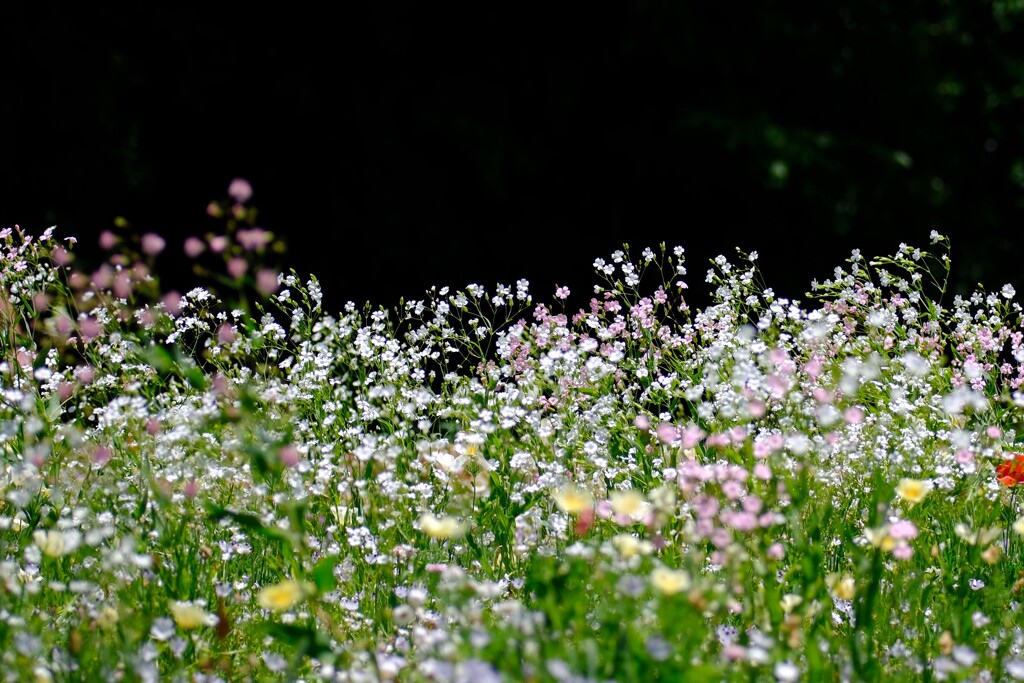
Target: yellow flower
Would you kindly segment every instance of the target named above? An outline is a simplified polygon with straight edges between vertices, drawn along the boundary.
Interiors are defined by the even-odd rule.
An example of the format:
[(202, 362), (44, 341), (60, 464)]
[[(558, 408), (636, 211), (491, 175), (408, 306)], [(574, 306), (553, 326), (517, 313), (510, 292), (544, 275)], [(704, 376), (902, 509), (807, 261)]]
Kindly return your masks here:
[(615, 536), (611, 539), (613, 545), (623, 558), (628, 559), (637, 555), (646, 555), (652, 553), (654, 548), (652, 542), (645, 540), (641, 540), (630, 534), (623, 533)]
[(831, 573), (826, 578), (826, 583), (836, 597), (842, 600), (848, 601), (852, 600), (855, 594), (855, 580), (853, 576), (847, 573), (841, 575), (837, 573)]
[(175, 622), (180, 628), (188, 630), (198, 628), (202, 626), (211, 626), (216, 624), (218, 620), (217, 616), (210, 613), (195, 603), (182, 601), (170, 601), (169, 608), (172, 616)]
[(646, 513), (650, 505), (645, 498), (642, 493), (634, 489), (630, 489), (623, 491), (616, 491), (611, 494), (610, 501), (612, 509), (616, 514), (626, 516), (636, 520), (642, 518)]
[(688, 573), (682, 570), (675, 570), (664, 567), (657, 567), (651, 573), (650, 578), (652, 586), (661, 593), (667, 595), (672, 595), (689, 589), (691, 585), (691, 579)]
[(459, 522), (455, 518), (448, 516), (439, 518), (430, 513), (424, 513), (419, 519), (420, 529), (426, 534), (432, 538), (437, 539), (447, 539), (460, 537), (466, 533), (467, 529), (465, 525)]
[(921, 480), (906, 478), (902, 478), (894, 491), (901, 498), (913, 504), (918, 503), (925, 498), (932, 488), (932, 483), (927, 480)]
[(593, 504), (593, 498), (589, 493), (571, 485), (554, 490), (554, 499), (556, 504), (563, 512), (574, 515), (582, 512), (590, 508)]
[(884, 552), (890, 552), (895, 546), (895, 541), (889, 533), (889, 527), (886, 525), (878, 529), (866, 528), (865, 535), (868, 540), (874, 547), (879, 548)]
[(261, 607), (277, 611), (286, 611), (292, 608), (307, 596), (309, 592), (307, 586), (294, 579), (288, 579), (279, 583), (262, 588), (258, 595), (258, 601)]

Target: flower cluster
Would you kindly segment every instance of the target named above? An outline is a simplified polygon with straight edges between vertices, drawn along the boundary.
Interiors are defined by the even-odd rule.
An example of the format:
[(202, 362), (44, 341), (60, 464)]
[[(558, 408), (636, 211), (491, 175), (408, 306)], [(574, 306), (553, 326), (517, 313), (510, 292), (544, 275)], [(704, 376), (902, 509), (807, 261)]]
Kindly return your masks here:
[(163, 291), (156, 274), (161, 253), (176, 246), (152, 233), (133, 239), (123, 226), (102, 238), (109, 255), (101, 267), (79, 271), (73, 241), (11, 229), (0, 232), (0, 591), (0, 657), (7, 680), (299, 680), (348, 681), (790, 680), (1024, 680), (1024, 619), (1017, 596), (1024, 587), (1024, 510), (1015, 489), (1023, 481), (1024, 331), (1012, 290), (958, 296), (942, 307), (949, 256), (902, 245), (895, 255), (867, 260), (857, 252), (800, 300), (780, 296), (763, 284), (756, 254), (715, 258), (706, 277), (714, 299), (699, 311), (688, 305), (684, 249), (645, 249), (635, 261), (626, 247), (594, 262), (600, 283), (584, 308), (567, 311), (567, 284), (536, 302), (528, 284), (433, 288), (393, 309), (348, 304), (339, 312), (324, 311), (319, 283), (267, 265), (278, 241), (257, 225), (250, 184), (238, 179), (207, 212), (227, 226), (180, 244), (207, 280), (183, 293)]

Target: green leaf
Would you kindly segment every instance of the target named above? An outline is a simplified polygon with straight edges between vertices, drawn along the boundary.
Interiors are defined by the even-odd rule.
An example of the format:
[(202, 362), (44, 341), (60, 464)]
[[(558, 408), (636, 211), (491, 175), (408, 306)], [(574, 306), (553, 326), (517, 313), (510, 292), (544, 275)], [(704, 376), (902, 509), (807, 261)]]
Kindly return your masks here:
[(210, 517), (215, 521), (227, 518), (235, 522), (245, 529), (251, 532), (269, 539), (275, 540), (285, 544), (291, 548), (298, 547), (301, 543), (301, 539), (291, 530), (265, 526), (256, 516), (250, 513), (238, 512), (215, 505), (210, 505), (209, 510)]
[(284, 624), (273, 622), (267, 622), (261, 627), (267, 634), (277, 640), (296, 648), (301, 654), (315, 658), (331, 653), (330, 642), (327, 637), (309, 626), (300, 626), (292, 624)]
[(322, 558), (315, 566), (310, 575), (310, 578), (317, 587), (318, 592), (323, 593), (333, 590), (337, 585), (337, 580), (334, 574), (334, 570), (339, 561), (340, 557), (335, 556)]

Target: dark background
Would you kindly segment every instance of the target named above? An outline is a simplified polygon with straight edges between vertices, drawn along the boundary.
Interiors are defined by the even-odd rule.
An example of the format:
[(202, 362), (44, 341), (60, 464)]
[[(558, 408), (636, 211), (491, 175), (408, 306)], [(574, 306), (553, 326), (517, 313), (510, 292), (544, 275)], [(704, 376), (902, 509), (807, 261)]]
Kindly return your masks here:
[(747, 4), (691, 2), (551, 3), (337, 3), (333, 6), (228, 4), (198, 9), (142, 3), (123, 8), (14, 2), (0, 4), (0, 225), (79, 236), (84, 255), (119, 215), (138, 229), (169, 236), (161, 272), (175, 285), (189, 272), (178, 260), (183, 237), (210, 229), (205, 207), (238, 175), (253, 183), (260, 224), (288, 240), (287, 265), (322, 279), (327, 306), (418, 297), (429, 286), (508, 283), (527, 277), (537, 298), (549, 300), (555, 284), (570, 285), (577, 306), (596, 281), (590, 264), (628, 241), (634, 252), (662, 242), (687, 248), (691, 299), (699, 304), (709, 257), (757, 249), (765, 279), (782, 295), (801, 298), (813, 278), (824, 279), (858, 247), (867, 255), (894, 253), (900, 242), (927, 248), (932, 229), (953, 237), (953, 291), (966, 292), (979, 282), (994, 291), (1008, 281), (1024, 292), (1018, 261), (1024, 204), (1024, 21), (1017, 2), (885, 2), (796, 4), (779, 0)]

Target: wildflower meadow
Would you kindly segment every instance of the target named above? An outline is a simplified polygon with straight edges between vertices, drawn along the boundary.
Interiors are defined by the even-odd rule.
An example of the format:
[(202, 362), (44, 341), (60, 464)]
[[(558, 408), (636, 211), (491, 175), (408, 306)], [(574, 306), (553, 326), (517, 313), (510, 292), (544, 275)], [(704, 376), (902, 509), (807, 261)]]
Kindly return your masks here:
[[(595, 280), (532, 293), (528, 282), (431, 289), (390, 309), (349, 303), (338, 311), (324, 310), (319, 282), (270, 265), (281, 254), (276, 236), (256, 226), (249, 185), (240, 179), (209, 210), (223, 230), (172, 245), (159, 235), (114, 229), (101, 238), (107, 261), (82, 270), (73, 235), (4, 227), (0, 239), (0, 674), (5, 681), (472, 681), (1024, 681), (1024, 511), (1018, 490), (1024, 482), (1024, 326), (1010, 285), (954, 296), (946, 290), (953, 244), (938, 233), (885, 257), (853, 254), (800, 300), (779, 297), (761, 281), (756, 252), (714, 259), (696, 281), (689, 279), (683, 246), (628, 247), (595, 259)], [(173, 249), (195, 260), (197, 287), (169, 292), (159, 281), (161, 254)], [(688, 287), (708, 287), (712, 303), (698, 311), (687, 304)], [(583, 310), (566, 310), (571, 287), (591, 297)]]

